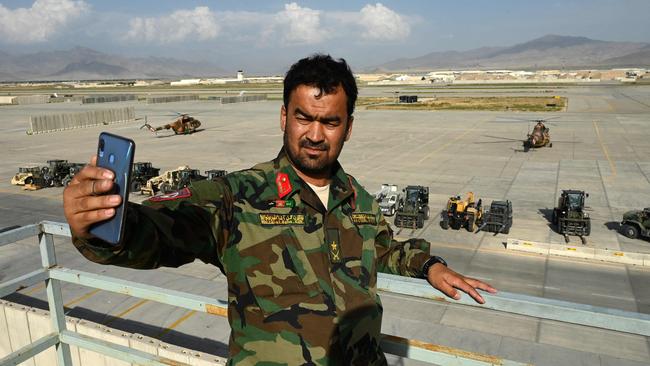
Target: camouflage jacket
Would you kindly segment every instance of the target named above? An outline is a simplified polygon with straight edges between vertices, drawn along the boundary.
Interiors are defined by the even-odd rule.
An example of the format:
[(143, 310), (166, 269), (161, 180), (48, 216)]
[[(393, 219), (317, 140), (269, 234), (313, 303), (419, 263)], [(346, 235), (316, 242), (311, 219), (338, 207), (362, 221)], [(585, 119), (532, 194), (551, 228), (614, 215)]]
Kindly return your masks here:
[(109, 251), (100, 241), (73, 239), (74, 244), (84, 256), (95, 262), (146, 269), (167, 266), (177, 267), (198, 258), (219, 267), (228, 278), (228, 317), (232, 329), (229, 344), (229, 364), (318, 365), (385, 364), (386, 360), (379, 344), (382, 309), (376, 286), (377, 271), (414, 277), (420, 276), (423, 264), (429, 257), (429, 242), (414, 239), (403, 242), (393, 240), (391, 230), (373, 197), (338, 165), (332, 179), (327, 211), (312, 189), (298, 176), (282, 151), (275, 160), (224, 177), (219, 181), (201, 181), (171, 195), (152, 198), (143, 205), (129, 204), (124, 244)]

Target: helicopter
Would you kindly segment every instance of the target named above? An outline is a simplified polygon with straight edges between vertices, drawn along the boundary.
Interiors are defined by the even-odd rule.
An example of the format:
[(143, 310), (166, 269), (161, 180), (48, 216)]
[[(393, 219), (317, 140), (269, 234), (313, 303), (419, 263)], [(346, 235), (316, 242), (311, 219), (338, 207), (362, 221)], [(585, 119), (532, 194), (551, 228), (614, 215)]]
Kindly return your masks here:
[[(547, 122), (553, 119), (559, 118), (560, 116), (543, 119), (539, 118), (531, 119), (518, 119), (503, 121), (501, 122), (533, 122), (535, 124), (531, 132), (530, 126), (525, 139), (517, 139), (497, 136), (483, 135), (486, 137), (498, 139), (503, 141), (498, 141), (480, 142), (483, 143), (505, 143), (513, 141), (522, 142), (523, 152), (527, 152), (532, 148), (536, 148), (547, 147), (552, 148), (553, 144), (550, 135), (550, 130), (545, 124), (552, 124), (552, 122)], [(555, 141), (558, 142), (567, 142), (576, 143), (576, 141)]]
[(538, 119), (532, 121), (537, 123), (533, 128), (532, 132), (527, 133), (527, 138), (523, 141), (523, 145), (524, 151), (528, 151), (531, 148), (536, 148), (548, 146), (551, 149), (553, 145), (550, 139), (549, 129), (544, 123), (548, 120)]
[(186, 113), (180, 114), (182, 113), (175, 112), (179, 117), (175, 120), (162, 126), (156, 127), (152, 127), (147, 121), (145, 116), (145, 124), (139, 128), (146, 128), (156, 135), (158, 131), (165, 129), (168, 130), (172, 129), (175, 135), (184, 135), (193, 133), (199, 131), (199, 127), (201, 126), (201, 122), (193, 117)]

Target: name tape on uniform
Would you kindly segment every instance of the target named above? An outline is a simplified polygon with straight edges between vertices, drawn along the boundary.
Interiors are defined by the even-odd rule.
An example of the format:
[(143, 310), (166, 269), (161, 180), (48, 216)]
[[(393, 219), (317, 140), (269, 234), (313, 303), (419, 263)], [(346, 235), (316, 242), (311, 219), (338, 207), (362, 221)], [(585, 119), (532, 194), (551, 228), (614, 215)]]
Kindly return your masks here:
[(375, 225), (377, 224), (376, 217), (374, 214), (364, 213), (352, 213), (351, 215), (351, 219), (353, 223), (358, 224), (368, 224)]
[(290, 214), (268, 213), (259, 213), (260, 223), (263, 225), (305, 225), (305, 215), (301, 214)]

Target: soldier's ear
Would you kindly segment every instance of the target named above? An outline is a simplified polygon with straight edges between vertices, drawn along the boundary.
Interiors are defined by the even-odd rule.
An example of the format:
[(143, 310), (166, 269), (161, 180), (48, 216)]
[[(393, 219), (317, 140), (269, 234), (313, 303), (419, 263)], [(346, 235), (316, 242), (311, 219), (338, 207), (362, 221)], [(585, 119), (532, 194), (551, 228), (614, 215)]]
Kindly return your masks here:
[(287, 113), (284, 103), (281, 107), (281, 122), (280, 126), (282, 131), (284, 132), (286, 127)]
[(348, 117), (347, 125), (347, 129), (345, 139), (345, 141), (348, 141), (351, 136), (352, 131), (352, 127), (354, 119), (353, 115)]

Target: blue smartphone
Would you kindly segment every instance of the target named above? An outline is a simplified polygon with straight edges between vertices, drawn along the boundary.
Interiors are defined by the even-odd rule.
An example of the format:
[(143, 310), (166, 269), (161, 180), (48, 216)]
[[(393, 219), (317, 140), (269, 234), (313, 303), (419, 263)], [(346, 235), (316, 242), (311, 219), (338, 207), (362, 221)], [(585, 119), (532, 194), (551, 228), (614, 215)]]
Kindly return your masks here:
[(124, 224), (126, 216), (126, 205), (128, 201), (129, 193), (129, 185), (135, 150), (135, 143), (131, 139), (105, 132), (101, 132), (99, 138), (97, 152), (97, 166), (111, 170), (115, 174), (113, 191), (106, 194), (119, 194), (122, 198), (122, 202), (119, 207), (116, 207), (115, 215), (111, 218), (107, 220), (93, 224), (90, 229), (90, 233), (96, 237), (114, 245), (118, 245), (122, 240), (124, 232)]

